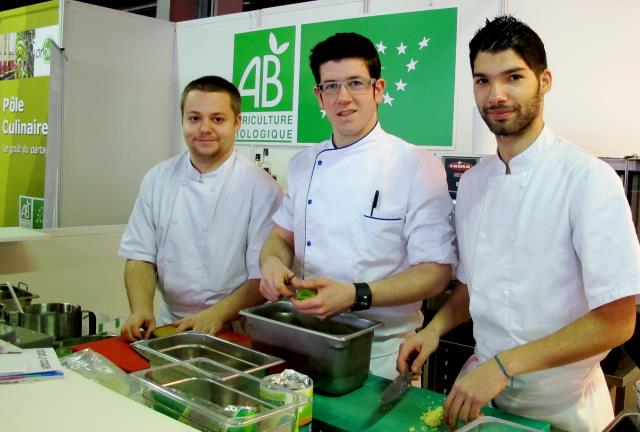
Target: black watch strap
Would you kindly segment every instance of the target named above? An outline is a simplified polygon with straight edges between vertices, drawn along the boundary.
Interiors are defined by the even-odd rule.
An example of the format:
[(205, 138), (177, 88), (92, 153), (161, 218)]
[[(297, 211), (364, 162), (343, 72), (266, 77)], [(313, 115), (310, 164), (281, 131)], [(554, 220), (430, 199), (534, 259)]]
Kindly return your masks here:
[(355, 289), (355, 300), (351, 308), (352, 311), (357, 311), (366, 310), (370, 308), (372, 303), (372, 293), (370, 288), (367, 283), (354, 283)]

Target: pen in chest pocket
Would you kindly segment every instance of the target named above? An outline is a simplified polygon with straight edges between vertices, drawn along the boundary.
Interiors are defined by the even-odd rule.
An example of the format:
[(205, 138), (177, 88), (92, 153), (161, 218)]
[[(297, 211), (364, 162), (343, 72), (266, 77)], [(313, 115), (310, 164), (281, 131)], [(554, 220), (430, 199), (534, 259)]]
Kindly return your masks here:
[(376, 190), (373, 199), (370, 213), (370, 217), (374, 216), (373, 215), (373, 212), (376, 208), (378, 204), (379, 196), (379, 190)]

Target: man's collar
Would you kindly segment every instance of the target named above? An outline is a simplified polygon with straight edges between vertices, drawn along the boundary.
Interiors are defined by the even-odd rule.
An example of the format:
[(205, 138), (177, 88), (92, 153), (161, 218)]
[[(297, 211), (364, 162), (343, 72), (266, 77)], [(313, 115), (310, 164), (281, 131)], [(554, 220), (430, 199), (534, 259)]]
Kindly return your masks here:
[[(549, 127), (546, 124), (536, 139), (521, 153), (512, 158), (509, 162), (509, 169), (511, 174), (516, 174), (530, 169), (535, 166), (538, 162), (546, 153), (555, 140), (555, 136)], [(499, 154), (496, 153), (494, 170), (494, 174), (506, 174), (506, 164), (500, 158)]]
[(377, 121), (373, 128), (365, 134), (362, 138), (348, 145), (341, 147), (335, 146), (333, 134), (330, 140), (331, 144), (335, 150), (345, 149), (353, 147), (363, 143), (369, 142), (379, 136), (383, 131), (379, 121)]

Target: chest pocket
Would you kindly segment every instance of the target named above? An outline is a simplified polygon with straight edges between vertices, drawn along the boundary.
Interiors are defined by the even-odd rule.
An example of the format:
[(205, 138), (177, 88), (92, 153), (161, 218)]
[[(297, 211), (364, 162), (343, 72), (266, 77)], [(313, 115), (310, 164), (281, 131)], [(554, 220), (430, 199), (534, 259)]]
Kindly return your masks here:
[(396, 215), (386, 215), (379, 213), (373, 216), (367, 215), (361, 215), (359, 222), (359, 230), (360, 232), (358, 248), (361, 259), (360, 264), (364, 266), (383, 267), (391, 261), (397, 262), (399, 254), (406, 254), (406, 240), (404, 237), (404, 218)]

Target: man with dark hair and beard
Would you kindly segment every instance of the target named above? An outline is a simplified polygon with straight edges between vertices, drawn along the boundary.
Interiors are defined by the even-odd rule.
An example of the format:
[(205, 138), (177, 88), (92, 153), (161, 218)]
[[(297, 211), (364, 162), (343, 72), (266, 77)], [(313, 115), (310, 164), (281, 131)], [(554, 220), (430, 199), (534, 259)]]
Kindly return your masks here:
[[(487, 125), (497, 137), (497, 154), (486, 158), (462, 177), (457, 194), (455, 221), (459, 250), (459, 265), (455, 271), (460, 285), (426, 328), (403, 344), (397, 360), (398, 371), (410, 367), (417, 373), (429, 354), (437, 348), (440, 337), (456, 326), (472, 318), (476, 344), (475, 353), (464, 366), (444, 405), (444, 417), (450, 428), (479, 416), (481, 407), (493, 400), (495, 405), (510, 412), (547, 421), (556, 429), (576, 431), (601, 431), (613, 418), (611, 401), (599, 363), (610, 349), (625, 342), (633, 332), (636, 314), (635, 306), (640, 297), (640, 250), (622, 185), (616, 173), (605, 163), (554, 135), (543, 119), (544, 96), (551, 90), (552, 76), (547, 67), (543, 42), (531, 28), (511, 16), (489, 20), (470, 42), (470, 57), (476, 103)], [(420, 353), (410, 365), (406, 361), (412, 351)]]

